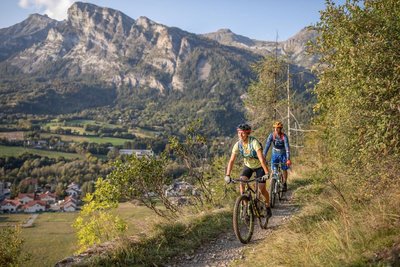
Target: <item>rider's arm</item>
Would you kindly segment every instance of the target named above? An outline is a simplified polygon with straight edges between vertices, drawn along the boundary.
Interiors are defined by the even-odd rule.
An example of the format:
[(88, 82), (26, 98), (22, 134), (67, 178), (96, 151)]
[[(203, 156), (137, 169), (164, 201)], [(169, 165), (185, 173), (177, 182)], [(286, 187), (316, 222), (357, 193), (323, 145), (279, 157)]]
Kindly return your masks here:
[(266, 174), (270, 173), (269, 172), (268, 168), (266, 164), (266, 161), (261, 149), (260, 149), (258, 150), (257, 151), (257, 156), (265, 173)]
[(234, 163), (236, 158), (239, 153), (239, 151), (238, 142), (233, 146), (230, 159), (228, 163), (228, 166), (226, 171), (226, 175), (229, 176), (230, 176), (233, 166)]
[(286, 134), (284, 136), (284, 145), (285, 147), (287, 160), (290, 160), (290, 151), (289, 140)]
[(263, 153), (263, 154), (266, 159), (267, 154), (272, 142), (273, 138), (273, 137), (272, 133), (271, 133), (266, 140), (266, 141)]
[(230, 176), (233, 166), (234, 163), (237, 155), (234, 153), (232, 153), (231, 156), (230, 160), (229, 160), (226, 172), (227, 177), (228, 176)]

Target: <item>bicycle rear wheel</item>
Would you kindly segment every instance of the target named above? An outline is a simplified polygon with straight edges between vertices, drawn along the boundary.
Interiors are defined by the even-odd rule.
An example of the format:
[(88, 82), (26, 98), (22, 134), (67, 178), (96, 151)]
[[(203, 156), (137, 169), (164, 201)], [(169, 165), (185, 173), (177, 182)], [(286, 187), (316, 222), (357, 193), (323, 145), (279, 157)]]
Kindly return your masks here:
[(272, 209), (275, 205), (276, 199), (276, 179), (272, 178), (270, 184), (270, 190), (269, 194), (270, 200), (270, 206)]
[(233, 214), (233, 225), (234, 233), (241, 243), (245, 244), (249, 242), (253, 234), (254, 228), (254, 216), (251, 207), (251, 203), (249, 198), (245, 195), (240, 195), (237, 199), (235, 203)]

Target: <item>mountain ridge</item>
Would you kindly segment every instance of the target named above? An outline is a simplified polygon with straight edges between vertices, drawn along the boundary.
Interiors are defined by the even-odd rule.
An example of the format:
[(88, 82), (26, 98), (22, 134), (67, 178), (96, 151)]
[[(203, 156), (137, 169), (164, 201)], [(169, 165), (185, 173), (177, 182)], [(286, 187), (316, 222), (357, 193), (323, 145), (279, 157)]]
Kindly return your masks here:
[[(202, 35), (191, 33), (175, 27), (169, 27), (155, 22), (144, 16), (134, 19), (117, 10), (80, 2), (76, 2), (68, 9), (68, 18), (63, 21), (58, 21), (36, 14), (17, 24), (5, 29), (0, 29), (0, 47), (10, 44), (0, 63), (0, 93), (1, 97), (0, 112), (7, 113), (20, 112), (24, 113), (61, 114), (78, 112), (99, 107), (109, 107), (120, 110), (127, 109), (132, 122), (147, 120), (149, 124), (158, 126), (174, 121), (174, 128), (182, 129), (187, 121), (199, 118), (204, 119), (218, 131), (229, 132), (236, 124), (244, 119), (243, 103), (241, 97), (252, 80), (256, 78), (251, 68), (251, 64), (262, 59), (262, 55), (245, 48), (226, 45)], [(13, 42), (17, 37), (24, 41), (22, 46)], [(158, 112), (165, 111), (168, 115), (160, 119)], [(182, 103), (192, 103), (186, 106)], [(237, 40), (249, 40), (241, 38)], [(152, 103), (156, 103), (155, 109)]]
[(317, 37), (317, 32), (310, 26), (304, 28), (293, 36), (284, 41), (265, 41), (248, 38), (248, 37), (234, 33), (229, 29), (220, 29), (215, 32), (201, 34), (205, 37), (219, 42), (224, 45), (236, 47), (248, 50), (254, 53), (265, 56), (277, 53), (278, 56), (288, 57), (291, 62), (295, 64), (306, 68), (311, 69), (317, 60), (316, 56), (307, 55), (307, 42), (313, 40)]

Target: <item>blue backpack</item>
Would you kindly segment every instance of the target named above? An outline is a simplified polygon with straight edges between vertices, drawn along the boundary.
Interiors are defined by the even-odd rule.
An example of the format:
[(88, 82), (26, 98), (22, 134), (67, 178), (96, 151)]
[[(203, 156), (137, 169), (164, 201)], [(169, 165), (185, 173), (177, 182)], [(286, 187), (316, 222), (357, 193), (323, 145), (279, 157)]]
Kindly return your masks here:
[(242, 142), (240, 141), (239, 140), (238, 146), (240, 154), (245, 158), (253, 158), (258, 159), (257, 152), (254, 148), (253, 145), (253, 140), (255, 140), (260, 144), (261, 148), (262, 151), (263, 149), (262, 144), (254, 137), (253, 136), (249, 136), (249, 146), (250, 152), (247, 154), (245, 154)]

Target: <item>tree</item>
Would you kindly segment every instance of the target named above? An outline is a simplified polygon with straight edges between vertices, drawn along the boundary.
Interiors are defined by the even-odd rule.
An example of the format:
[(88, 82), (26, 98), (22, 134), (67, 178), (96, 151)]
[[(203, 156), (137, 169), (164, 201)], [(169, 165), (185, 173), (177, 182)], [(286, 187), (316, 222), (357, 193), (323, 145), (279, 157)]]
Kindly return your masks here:
[(82, 185), (81, 189), (82, 195), (83, 197), (87, 195), (85, 194), (92, 193), (94, 192), (94, 182), (92, 181), (85, 181)]
[(0, 266), (16, 266), (23, 265), (29, 258), (29, 254), (23, 251), (23, 245), (24, 241), (21, 237), (21, 231), (20, 227), (10, 227), (0, 227), (0, 238), (3, 242), (0, 242)]
[(85, 204), (74, 223), (73, 227), (77, 229), (77, 233), (79, 245), (79, 252), (83, 251), (92, 245), (111, 240), (120, 236), (126, 231), (127, 227), (126, 222), (110, 212), (118, 206), (118, 201), (120, 197), (120, 192), (107, 180), (103, 180), (102, 178), (98, 178), (95, 185), (96, 187), (95, 193), (87, 193), (84, 199)]
[[(281, 101), (284, 97), (286, 93), (285, 84), (286, 80), (285, 63), (283, 59), (272, 56), (266, 56), (264, 59), (253, 65), (253, 69), (257, 74), (257, 80), (253, 81), (249, 87), (247, 97), (245, 100), (245, 105), (247, 109), (247, 115), (253, 126), (261, 130), (267, 131), (274, 120), (281, 118), (282, 111), (282, 103)], [(264, 127), (268, 125), (266, 130)]]
[(318, 114), (318, 123), (324, 127), (324, 140), (328, 150), (327, 169), (330, 173), (335, 173), (334, 180), (329, 182), (338, 190), (338, 184), (347, 185), (340, 187), (347, 193), (339, 192), (342, 198), (346, 197), (353, 201), (362, 202), (371, 200), (379, 194), (397, 186), (399, 173), (395, 167), (393, 172), (388, 170), (400, 164), (400, 84), (399, 67), (400, 55), (399, 51), (400, 43), (400, 2), (396, 0), (352, 1), (348, 0), (343, 6), (337, 6), (332, 2), (328, 0), (326, 10), (321, 13), (321, 22), (316, 26), (320, 34), (311, 49), (320, 56), (321, 60), (320, 68), (318, 72), (319, 81), (316, 86), (315, 90), (318, 100), (315, 110)]
[(62, 183), (58, 183), (58, 184), (55, 190), (55, 193), (59, 199), (63, 199), (65, 195), (66, 194), (64, 189), (65, 189), (64, 185)]
[(398, 64), (400, 57), (399, 49), (400, 45), (400, 26), (399, 22), (400, 12), (400, 2), (396, 0), (356, 1), (348, 1), (342, 6), (336, 6), (332, 1), (328, 1), (326, 10), (322, 13), (321, 22), (317, 25), (320, 35), (312, 49), (321, 56), (321, 69), (318, 74), (320, 79), (316, 87), (318, 102), (316, 110), (320, 115), (320, 122), (325, 125), (332, 155), (340, 159), (343, 164), (359, 163), (360, 159), (366, 163), (377, 156), (386, 155), (399, 155), (400, 151), (400, 92), (400, 80)]
[[(126, 162), (118, 161), (115, 164), (115, 170), (107, 176), (107, 180), (115, 189), (119, 194), (122, 200), (137, 200), (152, 210), (158, 215), (170, 219), (176, 218), (176, 214), (178, 210), (177, 206), (171, 202), (165, 194), (164, 189), (170, 183), (170, 179), (166, 174), (166, 168), (168, 161), (166, 155), (162, 155), (159, 157), (142, 157), (140, 158), (133, 155), (128, 158)], [(159, 205), (160, 201), (163, 206), (162, 209)]]
[(191, 179), (188, 181), (199, 186), (202, 193), (195, 197), (202, 204), (205, 202), (210, 204), (213, 202), (212, 193), (205, 176), (206, 169), (209, 165), (210, 158), (209, 151), (205, 137), (200, 134), (199, 132), (201, 125), (201, 120), (199, 120), (191, 123), (186, 130), (186, 138), (184, 142), (180, 142), (177, 137), (170, 138), (169, 143), (170, 148), (185, 165), (188, 171), (187, 179)]

